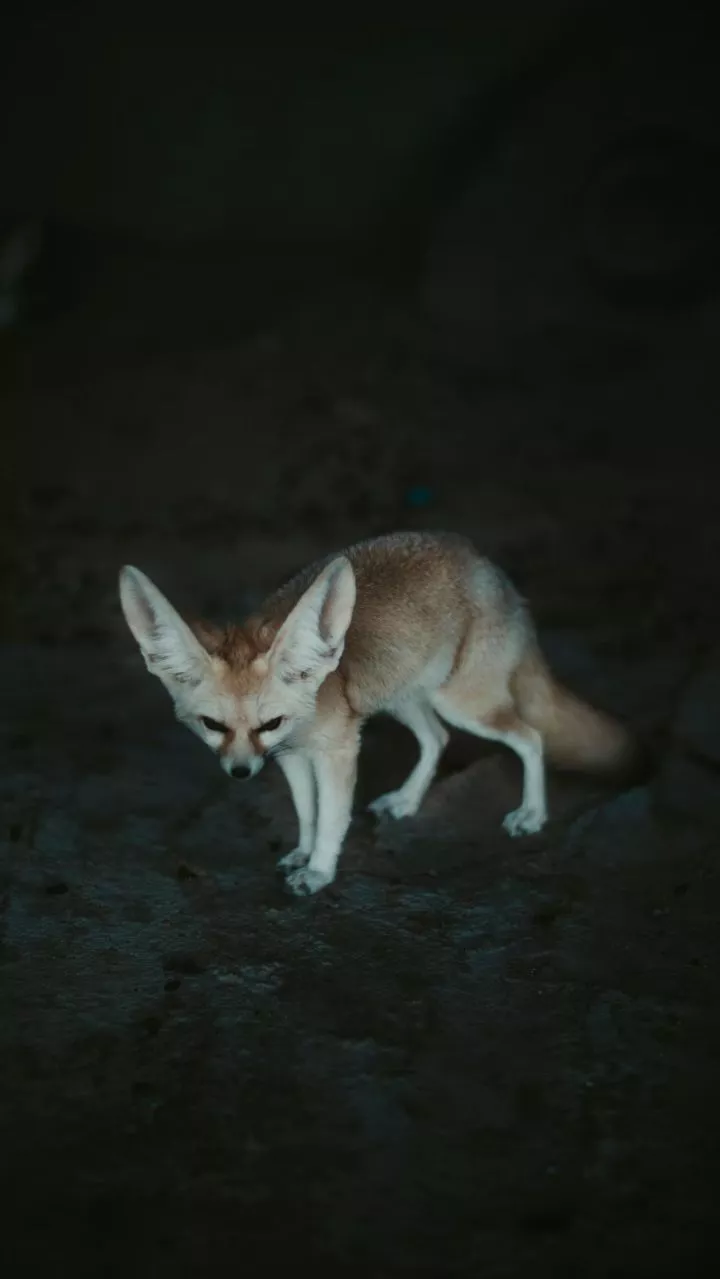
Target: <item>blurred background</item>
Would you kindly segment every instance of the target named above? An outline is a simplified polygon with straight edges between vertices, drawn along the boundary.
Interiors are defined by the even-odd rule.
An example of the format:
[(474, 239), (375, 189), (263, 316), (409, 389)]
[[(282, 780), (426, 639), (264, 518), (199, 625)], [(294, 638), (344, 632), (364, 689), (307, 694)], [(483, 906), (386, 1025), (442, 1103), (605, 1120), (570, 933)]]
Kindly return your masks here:
[[(22, 1231), (40, 1202), (67, 1254), (136, 1267), (221, 1264), (225, 1239), (278, 1266), (284, 1249), (345, 1274), (513, 1274), (532, 1264), (554, 1274), (661, 1276), (706, 1255), (710, 1216), (706, 1015), (718, 1002), (712, 963), (720, 726), (717, 470), (720, 182), (718, 45), (710, 5), (511, 0), (408, 16), (390, 3), (327, 12), (36, 0), (3, 14), (0, 47), (0, 643), (4, 715), (2, 932), (8, 1036), (5, 1142)], [(275, 850), (294, 836), (287, 800), (272, 780), (232, 797), (146, 678), (117, 607), (117, 568), (138, 563), (187, 612), (237, 619), (306, 560), (359, 538), (407, 526), (463, 531), (507, 570), (533, 605), (548, 654), (564, 679), (653, 739), (663, 761), (656, 779), (610, 799), (554, 782), (559, 827), (527, 853), (497, 839), (498, 814), (519, 783), (514, 764), (475, 743), (454, 742), (430, 811), (395, 835), (356, 828), (340, 897), (287, 911), (270, 889)], [(411, 765), (413, 748), (400, 728), (369, 729), (361, 801)], [(538, 1021), (534, 1002), (541, 977), (555, 1012)], [(333, 1229), (322, 1205), (337, 1191)]]
[[(568, 553), (595, 600), (585, 538), (607, 542), (598, 569), (624, 577), (637, 550), (626, 522), (639, 521), (643, 572), (651, 578), (633, 627), (665, 607), (675, 560), (684, 614), (704, 599), (708, 556), (686, 548), (712, 533), (698, 515), (696, 483), (709, 473), (697, 453), (713, 436), (718, 202), (716, 44), (701, 6), (667, 18), (641, 5), (515, 2), (406, 23), (391, 7), (352, 16), (251, 17), (211, 4), (202, 15), (161, 6), (28, 5), (5, 21), (2, 61), (0, 312), (4, 430), (15, 458), (4, 470), (22, 532), (21, 571), (37, 573), (39, 559), (68, 585), (82, 573), (113, 574), (118, 555), (145, 558), (172, 571), (195, 593), (194, 566), (227, 584), (223, 608), (319, 546), (406, 523), (452, 524), (478, 536), (491, 554), (500, 541), (533, 546), (531, 573)], [(5, 600), (5, 613), (29, 610), (27, 578)], [(233, 567), (205, 558), (213, 527)], [(659, 518), (666, 542), (659, 557), (650, 529)], [(565, 519), (592, 526), (562, 537)]]

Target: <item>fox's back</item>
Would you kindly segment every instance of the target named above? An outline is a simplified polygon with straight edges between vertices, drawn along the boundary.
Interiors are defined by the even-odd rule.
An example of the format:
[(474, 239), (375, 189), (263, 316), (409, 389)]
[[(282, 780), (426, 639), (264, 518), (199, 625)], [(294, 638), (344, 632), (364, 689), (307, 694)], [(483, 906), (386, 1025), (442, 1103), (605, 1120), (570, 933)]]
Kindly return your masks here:
[[(427, 676), (437, 683), (449, 675), (474, 623), (480, 619), (489, 638), (502, 645), (521, 619), (522, 605), (510, 583), (494, 565), (480, 556), (468, 540), (450, 533), (399, 533), (360, 542), (342, 551), (352, 564), (356, 579), (357, 599), (340, 666), (351, 699), (363, 709), (395, 699), (405, 689), (424, 682)], [(302, 570), (267, 601), (262, 613), (266, 621), (279, 625), (322, 569), (338, 552)]]

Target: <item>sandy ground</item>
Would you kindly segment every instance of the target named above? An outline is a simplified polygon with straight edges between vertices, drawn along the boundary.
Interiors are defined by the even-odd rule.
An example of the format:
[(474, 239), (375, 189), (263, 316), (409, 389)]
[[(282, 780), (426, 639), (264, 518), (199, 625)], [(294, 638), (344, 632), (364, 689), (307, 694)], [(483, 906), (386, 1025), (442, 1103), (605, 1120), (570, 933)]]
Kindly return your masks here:
[[(629, 369), (461, 380), (430, 364), (396, 313), (345, 296), (340, 303), (275, 317), (233, 343), (139, 354), (98, 352), (89, 342), (7, 354), (3, 418), (14, 444), (14, 497), (1, 657), (0, 992), (4, 1274), (45, 1266), (95, 1274), (285, 1273), (288, 1261), (338, 1276), (651, 1276), (710, 1273), (716, 1203), (717, 958), (720, 705), (716, 667), (719, 533), (712, 446), (720, 399), (712, 336), (652, 352)], [(294, 839), (293, 814), (280, 777), (267, 770), (252, 786), (234, 785), (172, 716), (165, 693), (148, 678), (118, 611), (115, 573), (124, 560), (141, 565), (182, 608), (219, 617), (238, 615), (310, 556), (370, 533), (407, 526), (457, 528), (501, 562), (534, 605), (549, 654), (568, 683), (649, 734), (663, 752), (660, 775), (623, 791), (557, 775), (551, 785), (552, 822), (541, 835), (513, 843), (500, 830), (501, 815), (518, 802), (519, 766), (506, 752), (454, 738), (439, 781), (416, 819), (375, 827), (362, 805), (399, 782), (413, 761), (413, 743), (401, 728), (379, 721), (367, 730), (355, 823), (333, 889), (304, 902), (286, 896), (273, 864)]]

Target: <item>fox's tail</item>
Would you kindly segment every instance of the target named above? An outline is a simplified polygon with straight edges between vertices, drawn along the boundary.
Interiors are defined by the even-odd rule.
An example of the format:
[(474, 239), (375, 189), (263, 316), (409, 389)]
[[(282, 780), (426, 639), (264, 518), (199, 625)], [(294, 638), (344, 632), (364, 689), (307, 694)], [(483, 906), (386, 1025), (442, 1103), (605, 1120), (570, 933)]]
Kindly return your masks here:
[(640, 764), (643, 754), (639, 744), (628, 730), (615, 720), (585, 703), (556, 681), (539, 652), (535, 651), (523, 658), (513, 677), (513, 692), (518, 712), (523, 720), (541, 733), (548, 759), (560, 767), (598, 773), (624, 773), (633, 771)]

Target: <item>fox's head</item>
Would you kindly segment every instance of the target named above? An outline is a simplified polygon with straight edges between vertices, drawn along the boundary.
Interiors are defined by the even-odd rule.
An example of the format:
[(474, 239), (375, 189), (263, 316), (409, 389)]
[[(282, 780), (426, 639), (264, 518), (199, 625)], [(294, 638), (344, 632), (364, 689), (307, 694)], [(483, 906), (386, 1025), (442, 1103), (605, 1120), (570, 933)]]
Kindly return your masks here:
[(160, 678), (173, 699), (176, 715), (218, 755), (222, 767), (233, 777), (250, 778), (259, 772), (267, 757), (290, 749), (314, 714), (318, 688), (339, 663), (355, 602), (355, 580), (352, 566), (345, 557), (337, 557), (322, 570), (279, 627), (271, 624), (221, 631), (199, 624), (195, 628), (187, 624), (144, 573), (129, 565), (120, 572), (120, 598), (124, 614), (150, 672)]

